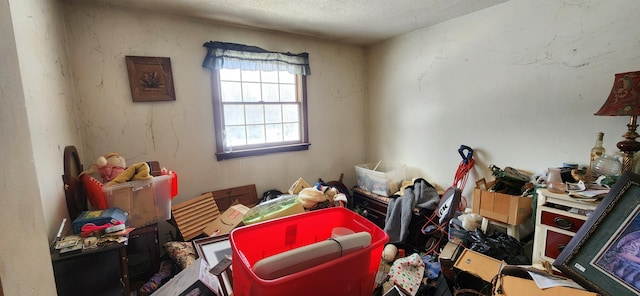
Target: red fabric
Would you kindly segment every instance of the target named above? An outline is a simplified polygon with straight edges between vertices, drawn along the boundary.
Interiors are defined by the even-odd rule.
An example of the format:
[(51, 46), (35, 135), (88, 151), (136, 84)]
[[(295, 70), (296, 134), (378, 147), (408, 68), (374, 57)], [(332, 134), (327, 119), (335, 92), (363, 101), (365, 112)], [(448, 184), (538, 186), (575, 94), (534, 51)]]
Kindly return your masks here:
[(82, 226), (80, 236), (82, 237), (97, 236), (102, 235), (103, 232), (106, 228), (117, 225), (124, 224), (124, 222), (122, 221), (117, 220), (113, 219), (111, 223), (107, 223), (102, 225), (96, 225), (93, 223), (88, 223)]

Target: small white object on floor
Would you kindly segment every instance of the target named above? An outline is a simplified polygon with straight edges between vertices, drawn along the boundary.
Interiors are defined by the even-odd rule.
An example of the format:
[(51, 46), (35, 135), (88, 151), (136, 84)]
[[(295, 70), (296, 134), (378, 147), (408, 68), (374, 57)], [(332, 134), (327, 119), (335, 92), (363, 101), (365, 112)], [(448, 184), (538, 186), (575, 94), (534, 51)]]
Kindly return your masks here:
[(393, 262), (396, 258), (398, 251), (397, 247), (395, 245), (391, 244), (387, 244), (383, 249), (382, 258), (385, 262), (389, 263)]

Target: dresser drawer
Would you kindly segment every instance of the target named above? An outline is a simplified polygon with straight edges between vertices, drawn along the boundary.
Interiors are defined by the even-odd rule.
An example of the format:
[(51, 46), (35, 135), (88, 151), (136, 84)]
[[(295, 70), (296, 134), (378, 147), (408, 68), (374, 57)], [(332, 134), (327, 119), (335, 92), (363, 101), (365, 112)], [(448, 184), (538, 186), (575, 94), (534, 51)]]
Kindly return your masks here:
[(378, 199), (386, 198), (366, 192), (360, 192), (360, 190), (354, 190), (353, 193), (354, 204), (356, 208), (361, 208), (363, 216), (381, 228), (384, 228), (388, 203)]
[(358, 195), (357, 195), (354, 200), (356, 205), (359, 205), (364, 208), (376, 211), (380, 213), (383, 213), (383, 215), (386, 215), (387, 207), (388, 205), (372, 199)]
[(600, 202), (586, 202), (575, 199), (566, 194), (551, 193), (547, 189), (541, 188), (536, 190), (537, 196), (536, 204), (535, 229), (535, 234), (532, 253), (532, 263), (537, 264), (541, 263), (545, 261), (551, 263), (559, 256), (562, 251), (588, 219), (588, 215), (594, 211), (598, 206)]
[(541, 217), (541, 224), (550, 226), (565, 230), (572, 232), (577, 232), (580, 227), (584, 224), (585, 220), (580, 219), (546, 211), (543, 210)]
[(556, 259), (572, 238), (573, 236), (556, 232), (550, 229), (546, 229), (546, 238), (544, 252), (544, 256), (551, 258)]
[(386, 213), (382, 213), (377, 211), (365, 208), (363, 213), (362, 214), (363, 216), (375, 224), (382, 229), (384, 229), (384, 227), (386, 219)]

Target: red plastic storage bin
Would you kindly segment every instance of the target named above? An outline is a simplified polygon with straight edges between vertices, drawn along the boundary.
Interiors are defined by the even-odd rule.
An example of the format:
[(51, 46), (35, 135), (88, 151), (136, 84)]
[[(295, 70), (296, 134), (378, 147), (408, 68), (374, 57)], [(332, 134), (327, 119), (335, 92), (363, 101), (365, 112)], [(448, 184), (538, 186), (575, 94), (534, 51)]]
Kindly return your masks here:
[[(229, 236), (232, 249), (233, 290), (234, 296), (293, 295), (357, 295), (370, 296), (375, 288), (375, 276), (379, 267), (382, 251), (389, 238), (383, 230), (358, 214), (345, 208), (335, 207), (298, 214), (234, 229)], [(371, 245), (360, 250), (349, 253), (341, 257), (321, 264), (303, 271), (271, 280), (265, 280), (259, 277), (253, 272), (252, 267), (259, 260), (279, 253), (325, 240), (330, 237), (334, 227), (345, 227), (357, 232), (365, 231), (371, 234)]]

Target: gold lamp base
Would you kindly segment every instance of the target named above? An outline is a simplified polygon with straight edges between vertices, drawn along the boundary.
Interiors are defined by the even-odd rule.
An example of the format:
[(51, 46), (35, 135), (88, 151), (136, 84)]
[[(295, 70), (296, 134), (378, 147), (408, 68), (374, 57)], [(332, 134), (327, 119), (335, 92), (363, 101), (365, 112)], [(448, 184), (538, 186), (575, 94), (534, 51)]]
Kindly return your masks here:
[(616, 146), (623, 152), (623, 157), (621, 174), (622, 173), (633, 170), (634, 160), (634, 154), (638, 151), (640, 151), (640, 142), (635, 141), (636, 138), (640, 137), (640, 135), (636, 132), (637, 124), (637, 116), (635, 115), (630, 116), (630, 121), (628, 125), (627, 124), (628, 129), (626, 133), (622, 136), (626, 139), (624, 141), (618, 142)]

